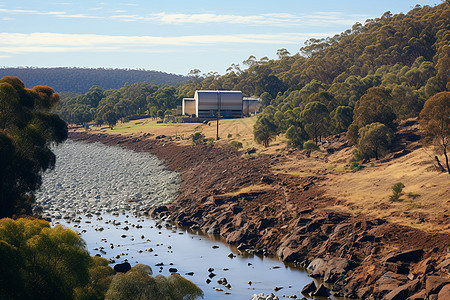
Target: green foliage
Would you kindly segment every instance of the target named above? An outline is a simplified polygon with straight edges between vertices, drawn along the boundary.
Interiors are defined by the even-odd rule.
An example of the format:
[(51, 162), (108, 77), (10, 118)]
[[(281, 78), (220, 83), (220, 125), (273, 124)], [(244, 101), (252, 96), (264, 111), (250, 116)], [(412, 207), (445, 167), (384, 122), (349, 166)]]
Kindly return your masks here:
[(397, 183), (395, 183), (392, 187), (393, 194), (390, 197), (390, 201), (394, 202), (395, 201), (399, 201), (400, 196), (404, 195), (403, 194), (403, 189), (405, 186), (403, 183), (399, 182)]
[(301, 124), (297, 126), (293, 125), (292, 124), (286, 132), (285, 136), (288, 140), (290, 145), (299, 149), (303, 149), (303, 143), (307, 140), (308, 136), (303, 129), (303, 128)]
[(107, 111), (107, 112), (103, 114), (102, 118), (103, 122), (109, 125), (111, 129), (117, 124), (118, 119), (116, 114), (112, 111)]
[(426, 101), (423, 109), (420, 114), (420, 123), (425, 132), (425, 143), (433, 144), (437, 154), (444, 154), (446, 161), (447, 170), (450, 175), (450, 168), (448, 154), (448, 149), (450, 146), (450, 92), (442, 92), (435, 95)]
[(359, 138), (357, 146), (363, 157), (368, 158), (375, 157), (376, 161), (380, 157), (385, 155), (388, 151), (391, 144), (392, 136), (392, 132), (390, 128), (383, 124), (376, 122), (378, 123), (372, 123), (363, 127), (359, 131)]
[(207, 141), (208, 144), (213, 145), (215, 143), (215, 139), (211, 137), (212, 138), (208, 138)]
[(277, 134), (277, 128), (274, 122), (273, 116), (269, 112), (271, 108), (269, 105), (265, 110), (264, 113), (259, 116), (257, 121), (254, 126), (253, 130), (254, 134), (254, 138), (256, 142), (265, 146), (268, 147), (270, 142), (274, 139)]
[(338, 106), (331, 114), (331, 118), (334, 123), (333, 125), (334, 127), (334, 132), (338, 133), (346, 131), (352, 122), (353, 120), (353, 110), (351, 107), (347, 106)]
[(232, 136), (232, 134), (230, 133), (228, 133), (227, 138), (231, 138)]
[(352, 143), (356, 144), (359, 138), (355, 136), (356, 128), (358, 128), (358, 137), (359, 135), (359, 130), (366, 125), (377, 122), (383, 124), (392, 129), (395, 129), (395, 125), (394, 121), (396, 117), (389, 104), (393, 100), (388, 90), (382, 87), (375, 87), (369, 89), (361, 98), (355, 107), (352, 126), (348, 129), (348, 136), (351, 140)]
[(319, 148), (317, 144), (313, 141), (311, 140), (307, 140), (309, 141), (304, 142), (303, 147), (303, 149), (308, 150), (319, 150)]
[(361, 152), (357, 149), (354, 149), (352, 153), (353, 154), (352, 161), (359, 162), (363, 160), (364, 158), (364, 157)]
[(243, 146), (242, 142), (233, 140), (234, 141), (231, 141), (227, 144), (231, 147), (236, 149), (237, 150), (243, 148)]
[(352, 161), (350, 166), (352, 170), (357, 171), (359, 171), (362, 167), (362, 166), (359, 162), (353, 161)]
[(182, 277), (178, 274), (172, 274), (167, 278), (161, 275), (158, 275), (152, 278), (152, 269), (148, 266), (138, 264), (125, 274), (116, 274), (112, 280), (109, 290), (107, 291), (105, 299), (109, 300), (120, 299), (153, 299), (157, 300), (164, 299), (195, 299), (203, 296), (203, 292), (194, 284), (190, 281)]
[(14, 220), (6, 218), (0, 220), (0, 264), (2, 264), (2, 271), (0, 275), (0, 295), (6, 299), (74, 299), (74, 288), (83, 286), (88, 283), (89, 277), (88, 269), (91, 259), (85, 247), (84, 241), (74, 232), (61, 226), (50, 228), (49, 223), (43, 220), (29, 219), (22, 219)]
[(115, 272), (109, 265), (109, 261), (104, 258), (95, 255), (92, 259), (91, 264), (88, 270), (89, 272), (89, 283), (83, 287), (79, 287), (75, 288), (75, 299), (80, 300), (101, 300), (105, 298), (105, 294), (109, 288), (111, 281)]
[(194, 146), (205, 142), (205, 138), (204, 134), (203, 134), (200, 132), (195, 132), (192, 136), (192, 142)]
[(329, 123), (329, 114), (328, 110), (325, 105), (318, 101), (314, 101), (307, 104), (302, 112), (300, 117), (301, 121), (304, 126), (305, 130), (312, 139), (317, 143), (320, 139), (327, 134), (327, 130)]
[(56, 115), (49, 112), (59, 100), (59, 96), (50, 87), (38, 86), (32, 89), (27, 89), (17, 77), (3, 77), (0, 81), (0, 179), (0, 217), (7, 217), (16, 214), (31, 214), (31, 207), (34, 201), (33, 192), (40, 187), (42, 173), (46, 170), (53, 167), (55, 163), (55, 156), (51, 150), (51, 146), (62, 142), (67, 139), (68, 132), (66, 123)]

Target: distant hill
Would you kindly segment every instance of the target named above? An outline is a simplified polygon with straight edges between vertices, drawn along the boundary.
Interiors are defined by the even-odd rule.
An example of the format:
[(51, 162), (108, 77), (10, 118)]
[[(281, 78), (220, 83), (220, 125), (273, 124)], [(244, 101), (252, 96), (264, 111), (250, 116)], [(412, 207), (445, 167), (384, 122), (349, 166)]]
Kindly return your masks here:
[(51, 87), (57, 92), (65, 92), (86, 93), (94, 84), (104, 89), (117, 89), (123, 86), (127, 82), (131, 84), (138, 82), (145, 82), (157, 84), (166, 84), (173, 85), (179, 82), (187, 80), (187, 76), (166, 73), (158, 71), (134, 70), (130, 69), (82, 68), (66, 68), (62, 67), (54, 68), (43, 68), (23, 67), (19, 68), (0, 68), (0, 78), (4, 76), (18, 76), (25, 84), (29, 88), (39, 85), (46, 85)]

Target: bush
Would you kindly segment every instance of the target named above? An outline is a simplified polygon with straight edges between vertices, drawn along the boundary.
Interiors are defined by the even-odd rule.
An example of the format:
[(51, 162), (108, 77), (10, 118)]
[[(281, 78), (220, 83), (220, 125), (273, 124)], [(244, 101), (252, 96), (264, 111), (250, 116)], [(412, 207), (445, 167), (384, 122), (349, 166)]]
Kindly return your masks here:
[(232, 134), (230, 132), (227, 136), (227, 138), (231, 138), (232, 136)]
[(364, 157), (363, 156), (359, 150), (358, 149), (354, 149), (352, 153), (353, 153), (352, 163), (353, 162), (357, 162), (362, 161)]
[(381, 157), (387, 154), (391, 145), (392, 136), (393, 136), (392, 130), (385, 125), (381, 123), (372, 123), (359, 129), (358, 133), (359, 137), (357, 145), (358, 149), (365, 158), (369, 158), (373, 157), (377, 160)]
[(390, 201), (394, 202), (395, 201), (399, 201), (400, 196), (404, 195), (403, 194), (403, 188), (405, 187), (403, 183), (399, 182), (392, 186), (393, 195), (390, 196)]
[(190, 281), (177, 274), (172, 274), (167, 278), (162, 275), (158, 275), (152, 278), (152, 271), (149, 266), (138, 264), (129, 271), (127, 273), (115, 275), (107, 292), (105, 299), (109, 300), (118, 299), (147, 299), (151, 300), (168, 299), (195, 299), (203, 296), (203, 291)]
[(238, 150), (239, 149), (243, 148), (243, 146), (242, 142), (237, 141), (233, 140), (234, 141), (229, 142), (228, 146), (229, 144), (229, 146), (234, 148)]
[(200, 132), (195, 132), (192, 136), (192, 141), (193, 145), (197, 145), (201, 143), (204, 143), (205, 142), (205, 138), (204, 134), (203, 134)]
[(74, 232), (59, 225), (53, 228), (46, 221), (34, 219), (22, 219), (14, 220), (6, 218), (0, 220), (0, 263), (2, 267), (0, 274), (0, 299), (30, 299), (31, 295), (33, 299), (73, 299), (74, 289), (86, 285), (89, 281), (89, 273), (88, 268), (92, 261), (82, 239)]
[(351, 169), (355, 171), (359, 171), (362, 167), (362, 165), (358, 162), (352, 161), (351, 164)]
[(215, 143), (215, 139), (211, 137), (212, 138), (208, 138), (207, 141), (208, 144), (213, 145)]
[(303, 149), (308, 150), (319, 150), (319, 149), (318, 145), (311, 140), (307, 140), (309, 141), (304, 142), (303, 147)]

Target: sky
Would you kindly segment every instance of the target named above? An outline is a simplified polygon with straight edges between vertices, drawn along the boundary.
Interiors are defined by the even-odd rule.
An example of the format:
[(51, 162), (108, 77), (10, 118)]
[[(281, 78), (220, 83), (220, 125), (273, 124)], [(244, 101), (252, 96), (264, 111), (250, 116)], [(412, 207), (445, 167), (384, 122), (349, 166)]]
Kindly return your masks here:
[(0, 1), (0, 67), (86, 67), (121, 68), (154, 70), (184, 75), (193, 69), (199, 69), (203, 73), (216, 72), (223, 75), (231, 64), (240, 64), (251, 55), (273, 59), (277, 58), (277, 50), (283, 48), (295, 55), (309, 38), (323, 38), (343, 32), (357, 22), (364, 24), (365, 20), (379, 17), (386, 11), (393, 13), (406, 13), (417, 4), (434, 6), (443, 2), (439, 0), (369, 0), (325, 0), (229, 0), (225, 1), (205, 0), (138, 0), (124, 1), (106, 0), (102, 1), (88, 0), (12, 0)]

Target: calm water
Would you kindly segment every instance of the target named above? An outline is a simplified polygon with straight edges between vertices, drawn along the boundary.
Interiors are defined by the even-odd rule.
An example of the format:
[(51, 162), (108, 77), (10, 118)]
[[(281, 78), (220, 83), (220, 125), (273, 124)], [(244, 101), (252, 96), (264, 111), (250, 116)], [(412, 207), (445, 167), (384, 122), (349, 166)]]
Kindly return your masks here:
[[(110, 198), (102, 199), (108, 195), (106, 189), (111, 190), (111, 176), (120, 172), (121, 181), (125, 180), (128, 191), (138, 191), (141, 198), (144, 193), (147, 201), (154, 195), (160, 202), (162, 195), (151, 185), (152, 193), (145, 193), (149, 182), (155, 182), (154, 176), (160, 176), (169, 170), (141, 172), (140, 177), (147, 176), (148, 180), (136, 179), (136, 170), (142, 170), (144, 165), (154, 163), (154, 157), (116, 147), (69, 142), (56, 150), (58, 164), (54, 172), (45, 175), (42, 192), (38, 196), (38, 203), (45, 204), (44, 213), (54, 217), (53, 224), (61, 224), (80, 233), (86, 243), (91, 255), (99, 254), (118, 263), (128, 261), (132, 266), (140, 262), (151, 266), (154, 274), (170, 275), (169, 268), (176, 268), (178, 273), (193, 281), (204, 291), (205, 299), (250, 299), (254, 293), (273, 293), (281, 298), (295, 295), (301, 299), (300, 289), (312, 280), (304, 272), (288, 267), (276, 259), (245, 255), (210, 236), (199, 235), (180, 228), (166, 227), (164, 223), (159, 226), (150, 218), (135, 216), (124, 205), (124, 199), (120, 199), (121, 191), (115, 193), (116, 202), (111, 202)], [(221, 278), (226, 278), (231, 287), (230, 289), (216, 282)], [(66, 195), (54, 202), (47, 195)], [(80, 176), (91, 172), (98, 172), (92, 181), (92, 175)], [(215, 277), (210, 277), (209, 268), (214, 268)], [(172, 185), (176, 181), (171, 174), (168, 179)], [(58, 178), (64, 178), (64, 184), (57, 184)], [(82, 155), (88, 146), (89, 157)], [(232, 252), (236, 254), (234, 258), (227, 257)], [(105, 160), (105, 151), (108, 152), (109, 160)], [(80, 184), (84, 186), (82, 191), (77, 190)], [(126, 157), (126, 162), (122, 163), (120, 157)], [(283, 288), (276, 292), (272, 289), (276, 287)], [(157, 167), (161, 168), (161, 162), (156, 162)], [(167, 185), (158, 183), (166, 189)], [(126, 196), (134, 194), (127, 191)], [(117, 151), (117, 160), (113, 157)], [(185, 274), (193, 271), (193, 275)], [(73, 192), (78, 196), (72, 197)], [(212, 280), (208, 285), (207, 279)], [(54, 218), (61, 215), (61, 219)], [(94, 212), (101, 213), (95, 216)]]

